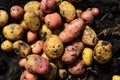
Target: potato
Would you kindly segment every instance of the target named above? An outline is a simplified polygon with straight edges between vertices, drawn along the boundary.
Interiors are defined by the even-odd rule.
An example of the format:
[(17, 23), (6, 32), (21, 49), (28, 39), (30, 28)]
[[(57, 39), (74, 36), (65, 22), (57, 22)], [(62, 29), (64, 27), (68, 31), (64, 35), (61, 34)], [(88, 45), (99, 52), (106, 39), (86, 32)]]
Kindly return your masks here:
[(59, 57), (63, 54), (64, 46), (62, 42), (57, 35), (50, 35), (49, 38), (48, 37), (44, 44), (43, 50), (46, 55), (51, 58), (54, 59)]
[(94, 49), (94, 54), (93, 54), (95, 61), (96, 61), (101, 64), (103, 64), (107, 62), (111, 59), (113, 54), (112, 53), (112, 44), (110, 42), (103, 40), (99, 40)]
[(40, 9), (45, 13), (47, 14), (50, 13), (54, 12), (56, 8), (56, 1), (54, 0), (42, 0), (40, 5)]
[(45, 41), (39, 40), (35, 42), (32, 48), (32, 53), (35, 54), (42, 54), (43, 50), (44, 42)]
[(3, 29), (3, 34), (6, 39), (16, 41), (14, 40), (18, 40), (22, 38), (24, 34), (24, 30), (19, 24), (15, 23), (13, 23), (6, 25)]
[(14, 42), (13, 45), (13, 49), (15, 53), (21, 57), (25, 57), (29, 55), (31, 53), (31, 49), (29, 45), (25, 42), (21, 40), (18, 40)]
[(29, 30), (33, 31), (34, 32), (38, 31), (40, 27), (40, 20), (38, 16), (32, 11), (28, 11), (30, 12), (26, 12), (24, 15), (24, 20), (26, 24), (27, 27), (28, 25)]
[(39, 31), (40, 39), (41, 39), (45, 41), (47, 38), (48, 37), (52, 34), (51, 28), (50, 30), (47, 26), (48, 25), (43, 24), (42, 27), (42, 29), (41, 27)]
[(25, 69), (32, 73), (44, 75), (48, 73), (49, 71), (50, 64), (48, 60), (44, 58), (39, 55), (35, 54), (30, 54), (32, 55), (28, 55), (26, 58), (25, 67)]
[(0, 28), (4, 26), (5, 26), (8, 21), (9, 15), (8, 17), (8, 13), (4, 10), (0, 10)]
[(75, 8), (71, 3), (67, 1), (63, 1), (59, 6), (60, 14), (65, 18), (67, 22), (70, 22), (76, 18), (76, 12)]
[(10, 10), (10, 14), (13, 19), (18, 20), (22, 19), (24, 15), (24, 11), (22, 7), (18, 5), (15, 5), (11, 7)]
[(26, 3), (24, 7), (24, 11), (27, 12), (32, 11), (36, 13), (37, 16), (39, 14), (38, 11), (40, 4), (40, 2), (38, 1), (30, 1)]
[(7, 40), (3, 41), (1, 45), (1, 49), (6, 52), (11, 52), (13, 49), (13, 45), (11, 41)]
[(85, 26), (85, 28), (83, 32), (82, 39), (83, 43), (90, 46), (95, 46), (98, 41), (97, 35), (93, 29), (89, 26)]
[(81, 15), (83, 11), (81, 9), (77, 9), (76, 12), (77, 17), (79, 18)]
[(113, 75), (112, 78), (112, 80), (120, 80), (120, 75)]
[(61, 79), (59, 80), (64, 80), (68, 77), (68, 73), (66, 69), (59, 69), (58, 72), (58, 77)]
[(68, 66), (68, 70), (71, 74), (76, 75), (80, 75), (84, 73), (85, 71), (85, 65), (83, 61), (79, 59), (75, 62), (76, 63), (71, 64)]
[(21, 74), (20, 79), (21, 80), (40, 80), (37, 75), (31, 73), (27, 70), (23, 70), (25, 71)]
[(66, 48), (65, 46), (65, 50), (62, 56), (62, 61), (67, 64), (70, 64), (75, 62), (78, 58), (80, 54), (81, 54), (84, 47), (84, 45), (81, 41), (77, 41), (73, 43), (74, 44), (68, 45)]
[(36, 42), (37, 38), (37, 32), (28, 31), (27, 34), (27, 41), (28, 43), (32, 43)]
[(72, 41), (81, 35), (84, 28), (84, 21), (80, 18), (78, 18), (74, 20), (67, 25), (64, 30), (60, 32), (59, 36), (62, 41), (62, 42), (67, 43), (71, 42)]
[(100, 12), (98, 8), (92, 8), (92, 10), (90, 11), (92, 11), (94, 16), (98, 16), (99, 12)]
[(57, 66), (53, 63), (51, 62), (50, 64), (51, 68), (50, 66), (50, 70), (45, 76), (44, 74), (45, 80), (55, 80), (57, 72)]
[(21, 27), (25, 30), (28, 31), (26, 30), (30, 30), (29, 29), (24, 20), (23, 19), (20, 23)]
[(50, 61), (51, 61), (51, 57), (50, 59), (44, 52), (41, 54), (42, 57)]
[(56, 28), (60, 27), (61, 23), (62, 25), (62, 20), (60, 15), (56, 12), (53, 13), (49, 14), (48, 13), (45, 17), (45, 24), (46, 24), (48, 28), (52, 29), (56, 29)]
[(21, 67), (25, 67), (26, 58), (23, 58), (19, 60), (19, 66)]
[(90, 66), (92, 64), (93, 58), (93, 50), (91, 48), (85, 47), (82, 53), (82, 60), (84, 61), (85, 65)]
[(40, 8), (38, 10), (38, 15), (41, 21), (44, 22), (45, 18), (45, 12), (44, 14)]

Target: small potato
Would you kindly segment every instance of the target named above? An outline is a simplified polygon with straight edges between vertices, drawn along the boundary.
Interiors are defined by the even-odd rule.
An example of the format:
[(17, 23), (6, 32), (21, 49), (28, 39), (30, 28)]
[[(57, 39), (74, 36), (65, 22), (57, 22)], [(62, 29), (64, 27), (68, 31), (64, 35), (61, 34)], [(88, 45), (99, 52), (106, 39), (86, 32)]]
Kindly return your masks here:
[(83, 43), (90, 46), (95, 46), (98, 41), (97, 35), (93, 29), (89, 26), (85, 26), (85, 28), (83, 32), (82, 39)]
[(40, 20), (38, 16), (32, 11), (28, 11), (30, 12), (26, 12), (24, 15), (24, 20), (26, 24), (27, 27), (28, 25), (29, 30), (33, 31), (34, 32), (38, 31), (40, 27)]
[(59, 14), (55, 12), (56, 13), (47, 14), (45, 17), (45, 24), (46, 24), (48, 28), (52, 29), (56, 29), (56, 28), (60, 27), (61, 23), (62, 25), (62, 20), (60, 15)]
[(16, 41), (14, 40), (18, 40), (22, 38), (24, 34), (24, 30), (20, 25), (15, 23), (10, 23), (12, 24), (6, 25), (3, 29), (3, 34), (6, 39)]
[(50, 61), (51, 61), (51, 57), (50, 59), (44, 52), (41, 54), (42, 57)]
[(21, 60), (20, 58), (19, 65), (21, 67), (25, 67), (26, 58), (22, 58)]
[(41, 27), (39, 31), (40, 39), (45, 41), (52, 33), (51, 29), (48, 28), (47, 25), (43, 24), (42, 27), (42, 29)]
[(40, 9), (45, 13), (47, 14), (50, 13), (54, 12), (56, 7), (56, 1), (54, 0), (42, 0), (40, 5)]
[(31, 73), (27, 70), (23, 70), (25, 71), (21, 74), (20, 79), (21, 80), (41, 80), (37, 77), (39, 76), (35, 76), (37, 75)]
[(100, 12), (98, 8), (92, 8), (92, 10), (90, 11), (92, 11), (94, 16), (98, 16), (99, 12)]
[(50, 35), (49, 38), (48, 37), (44, 44), (43, 50), (46, 55), (52, 59), (58, 58), (63, 54), (64, 46), (62, 42), (57, 35)]
[(111, 59), (113, 54), (112, 53), (112, 44), (110, 42), (102, 40), (99, 40), (94, 49), (94, 54), (93, 54), (95, 61), (96, 61), (101, 64), (103, 64), (107, 62)]
[(67, 22), (70, 22), (76, 18), (76, 12), (75, 8), (71, 3), (67, 1), (63, 1), (59, 6), (60, 12), (61, 15), (65, 18)]
[(77, 9), (76, 11), (77, 17), (80, 17), (83, 11), (81, 9)]
[(64, 80), (68, 77), (68, 73), (66, 69), (59, 69), (58, 74), (58, 78), (59, 76), (60, 80)]
[(84, 73), (85, 71), (85, 65), (83, 61), (79, 59), (76, 61), (76, 62), (68, 66), (68, 70), (71, 74), (76, 75), (80, 75)]
[(21, 57), (25, 57), (29, 55), (31, 53), (31, 49), (29, 45), (25, 42), (21, 40), (18, 40), (14, 42), (13, 45), (13, 49), (15, 53)]
[(91, 25), (92, 24), (94, 19), (94, 15), (92, 11), (88, 10), (84, 11), (81, 15), (81, 17), (87, 25)]
[(43, 50), (44, 42), (45, 41), (39, 40), (35, 42), (32, 48), (32, 53), (35, 54), (42, 54)]
[(120, 80), (120, 75), (113, 75), (112, 78), (112, 80)]
[(34, 43), (37, 39), (37, 32), (28, 31), (27, 34), (27, 39), (28, 43)]
[(28, 55), (26, 58), (25, 67), (25, 69), (32, 73), (44, 75), (48, 73), (50, 69), (48, 68), (50, 68), (50, 64), (48, 60), (44, 58), (39, 55), (35, 54), (30, 54), (32, 55)]
[(7, 40), (3, 41), (1, 45), (1, 49), (6, 52), (11, 52), (13, 49), (13, 45), (11, 41)]
[(8, 21), (9, 15), (8, 17), (8, 13), (4, 10), (0, 10), (0, 28), (4, 26), (5, 26)]
[(22, 19), (24, 14), (24, 11), (22, 7), (18, 5), (13, 5), (15, 6), (12, 6), (10, 10), (10, 14), (13, 19), (18, 20)]
[(92, 64), (93, 58), (93, 50), (90, 48), (86, 48), (88, 47), (84, 48), (83, 52), (82, 53), (82, 60), (84, 61), (85, 65), (89, 66), (90, 65)]
[(28, 30), (28, 26), (26, 24), (24, 20), (23, 19), (20, 23), (21, 27), (25, 30), (27, 31)]

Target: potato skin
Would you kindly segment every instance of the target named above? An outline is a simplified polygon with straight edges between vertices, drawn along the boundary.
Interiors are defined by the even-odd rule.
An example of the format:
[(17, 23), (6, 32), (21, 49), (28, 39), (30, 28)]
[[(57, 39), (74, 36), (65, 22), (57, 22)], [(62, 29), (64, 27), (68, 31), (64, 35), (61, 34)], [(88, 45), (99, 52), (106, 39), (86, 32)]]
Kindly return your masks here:
[(59, 6), (60, 12), (61, 15), (65, 18), (67, 22), (70, 22), (76, 18), (76, 12), (75, 8), (71, 3), (67, 1), (63, 1)]
[(84, 21), (80, 18), (78, 18), (74, 20), (67, 25), (66, 24), (66, 28), (62, 31), (60, 32), (59, 36), (62, 41), (62, 42), (67, 43), (71, 42), (72, 41), (79, 36), (80, 36), (84, 28)]
[(60, 15), (56, 12), (53, 13), (49, 14), (48, 13), (45, 17), (45, 23), (48, 27), (48, 28), (52, 29), (56, 29), (56, 28), (60, 27), (61, 23), (62, 25), (62, 20)]
[(37, 32), (28, 31), (27, 34), (27, 42), (30, 43), (34, 43), (37, 39)]
[(94, 49), (94, 54), (93, 54), (95, 61), (96, 61), (101, 64), (103, 64), (107, 62), (111, 59), (113, 54), (112, 53), (112, 44), (110, 42), (103, 40), (99, 40)]
[(112, 80), (120, 80), (120, 75), (113, 75), (112, 78)]
[(3, 29), (3, 34), (6, 39), (16, 41), (14, 40), (18, 40), (22, 38), (24, 34), (24, 30), (20, 25), (15, 23), (13, 23), (6, 25)]
[(13, 45), (13, 49), (15, 53), (21, 57), (25, 57), (29, 55), (31, 53), (31, 49), (29, 45), (25, 42), (21, 40), (18, 40), (14, 42)]
[(60, 57), (63, 53), (64, 47), (62, 42), (57, 35), (50, 35), (49, 38), (48, 37), (44, 44), (43, 50), (45, 54), (49, 57), (53, 59)]
[(26, 58), (25, 67), (25, 69), (32, 73), (44, 75), (48, 73), (49, 71), (50, 64), (48, 60), (44, 58), (39, 55), (35, 54), (30, 54), (32, 55), (28, 55)]
[(72, 43), (74, 44), (68, 45), (69, 46), (65, 47), (65, 50), (62, 56), (62, 61), (67, 64), (71, 64), (75, 62), (76, 61), (78, 57), (81, 53), (84, 47), (84, 45), (81, 41), (77, 41), (77, 42)]
[(5, 26), (8, 21), (9, 15), (8, 17), (8, 13), (4, 10), (0, 10), (0, 16), (1, 14), (0, 19), (0, 28), (4, 26)]
[(25, 67), (26, 58), (21, 58), (19, 61), (19, 66), (21, 67)]
[(24, 14), (24, 11), (22, 7), (18, 5), (13, 5), (15, 6), (12, 6), (10, 10), (10, 14), (13, 19), (18, 20), (22, 19)]

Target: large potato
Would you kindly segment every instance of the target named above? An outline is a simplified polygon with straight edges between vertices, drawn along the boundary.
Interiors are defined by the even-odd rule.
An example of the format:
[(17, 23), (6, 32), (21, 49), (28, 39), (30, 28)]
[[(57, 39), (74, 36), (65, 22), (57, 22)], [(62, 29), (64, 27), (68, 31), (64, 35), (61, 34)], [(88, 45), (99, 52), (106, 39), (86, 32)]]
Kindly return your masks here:
[(60, 12), (61, 15), (65, 18), (67, 22), (69, 22), (75, 19), (76, 17), (76, 12), (75, 8), (71, 3), (67, 1), (63, 1), (59, 6)]
[(24, 20), (26, 24), (26, 27), (27, 25), (29, 29), (34, 32), (38, 31), (40, 27), (40, 20), (38, 16), (32, 11), (28, 11), (30, 12), (26, 12), (24, 15)]
[(6, 11), (4, 10), (0, 10), (0, 27), (3, 27), (8, 21), (9, 16), (8, 15)]
[(62, 41), (61, 41), (57, 35), (50, 35), (49, 38), (48, 37), (44, 44), (43, 50), (45, 54), (49, 57), (53, 59), (60, 57), (62, 55), (64, 48)]
[(48, 60), (44, 58), (39, 55), (35, 54), (30, 54), (32, 55), (29, 55), (26, 57), (25, 68), (26, 69), (30, 72), (32, 73), (44, 75), (48, 73), (49, 71), (50, 64)]
[(29, 45), (25, 42), (21, 40), (18, 40), (14, 42), (13, 45), (13, 49), (16, 54), (22, 57), (26, 57), (27, 56), (31, 53), (31, 49)]
[(112, 44), (110, 42), (102, 40), (99, 40), (94, 49), (94, 55), (93, 53), (94, 58), (98, 63), (103, 64), (109, 61), (112, 57)]
[(24, 30), (20, 25), (15, 23), (10, 23), (12, 24), (6, 25), (3, 29), (3, 34), (6, 39), (11, 40), (18, 40), (22, 38), (24, 34)]

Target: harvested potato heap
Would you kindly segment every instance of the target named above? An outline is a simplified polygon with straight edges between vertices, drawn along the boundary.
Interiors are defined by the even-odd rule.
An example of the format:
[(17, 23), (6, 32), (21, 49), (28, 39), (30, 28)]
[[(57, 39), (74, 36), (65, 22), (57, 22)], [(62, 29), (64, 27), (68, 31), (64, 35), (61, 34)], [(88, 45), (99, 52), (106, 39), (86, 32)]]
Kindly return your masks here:
[(22, 74), (20, 78), (20, 80), (25, 80), (23, 79), (30, 80), (55, 80), (56, 77), (59, 77), (61, 79), (67, 78), (68, 73), (69, 74), (74, 75), (81, 75), (85, 73), (87, 67), (92, 65), (93, 59), (97, 62), (102, 65), (102, 64), (106, 63), (111, 59), (112, 55), (112, 45), (110, 42), (103, 40), (99, 40), (95, 32), (91, 27), (92, 22), (93, 24), (94, 19), (99, 13), (99, 9), (97, 8), (89, 8), (84, 11), (80, 9), (76, 8), (72, 3), (76, 3), (82, 1), (80, 0), (68, 0), (64, 1), (54, 0), (42, 0), (41, 2), (35, 1), (30, 1), (22, 8), (21, 6), (17, 5), (12, 6), (10, 12), (10, 16), (15, 20), (19, 21), (19, 23), (13, 23), (7, 24), (8, 20), (8, 15), (6, 11), (2, 10), (0, 10), (0, 28), (3, 32), (3, 34), (6, 39), (1, 45), (1, 49), (6, 52), (9, 52), (14, 51), (17, 55), (21, 57), (21, 59), (19, 62), (20, 66), (25, 68), (25, 70)]

